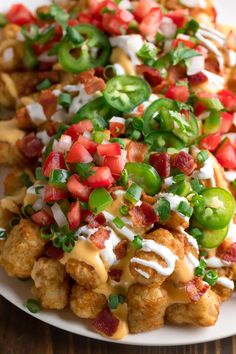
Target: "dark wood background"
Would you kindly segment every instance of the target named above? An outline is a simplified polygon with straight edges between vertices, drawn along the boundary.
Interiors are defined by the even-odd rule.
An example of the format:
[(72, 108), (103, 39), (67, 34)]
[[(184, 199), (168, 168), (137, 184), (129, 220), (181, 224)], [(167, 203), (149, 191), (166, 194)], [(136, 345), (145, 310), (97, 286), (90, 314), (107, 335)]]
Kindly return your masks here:
[(236, 354), (236, 337), (224, 339), (219, 341), (198, 345), (175, 347), (140, 347), (114, 344), (93, 340), (66, 332), (45, 324), (25, 313), (17, 308), (1, 297), (0, 298), (0, 354)]

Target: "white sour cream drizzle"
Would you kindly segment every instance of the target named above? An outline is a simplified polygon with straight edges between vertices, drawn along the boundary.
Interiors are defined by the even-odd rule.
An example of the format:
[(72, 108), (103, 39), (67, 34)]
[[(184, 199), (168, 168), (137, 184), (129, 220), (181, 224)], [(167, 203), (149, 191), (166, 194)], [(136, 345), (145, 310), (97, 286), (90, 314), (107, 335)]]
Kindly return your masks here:
[(216, 283), (230, 289), (230, 290), (234, 290), (234, 281), (231, 280), (226, 277), (220, 277), (218, 278)]
[(198, 178), (203, 180), (210, 179), (211, 181), (212, 187), (215, 187), (216, 185), (215, 179), (214, 176), (214, 168), (212, 162), (212, 161), (208, 156), (208, 159), (204, 162), (203, 166), (202, 166), (197, 174), (197, 176)]
[(190, 264), (194, 267), (192, 268), (195, 268), (199, 266), (199, 260), (190, 252), (186, 254), (186, 258), (189, 264)]
[(171, 210), (176, 212), (187, 221), (189, 220), (189, 218), (177, 211), (177, 209), (181, 201), (183, 201), (189, 204), (188, 200), (184, 197), (179, 196), (171, 193), (159, 193), (158, 198), (158, 199), (163, 197), (164, 198), (169, 201)]
[(120, 229), (112, 222), (114, 218), (114, 216), (108, 212), (107, 211), (103, 211), (103, 213), (108, 222), (112, 229), (113, 229), (119, 233), (120, 234), (124, 236), (131, 241), (134, 239), (134, 236), (137, 235), (126, 226), (124, 226)]
[(217, 58), (221, 68), (223, 68), (224, 64), (224, 60), (223, 56), (217, 47), (213, 44), (211, 40), (208, 39), (203, 36), (201, 30), (198, 30), (195, 36), (196, 36), (197, 39), (203, 44), (211, 51), (215, 54)]
[(197, 251), (198, 253), (199, 251), (199, 247), (196, 239), (185, 231), (182, 227), (179, 227), (180, 232), (184, 234), (188, 240), (189, 244), (194, 247)]
[[(161, 257), (165, 261), (167, 266), (163, 267), (162, 265), (157, 262), (153, 261), (148, 261), (137, 257), (133, 257), (130, 262), (132, 263), (136, 263), (153, 269), (158, 273), (163, 276), (168, 276), (173, 273), (173, 272), (175, 268), (175, 262), (179, 259), (170, 249), (163, 245), (157, 243), (153, 240), (146, 239), (148, 240), (143, 240), (143, 245), (141, 250), (145, 252), (152, 252)], [(141, 274), (143, 275), (140, 271), (139, 267), (138, 269), (137, 267), (136, 271)]]
[(219, 258), (219, 257), (214, 256), (207, 259), (204, 259), (206, 263), (208, 268), (218, 268), (227, 267), (231, 265), (231, 263), (229, 262), (224, 261)]
[(185, 6), (191, 8), (199, 7), (200, 8), (206, 8), (207, 6), (207, 4), (205, 0), (180, 0), (180, 3)]
[(236, 242), (236, 225), (233, 221), (232, 219), (229, 225), (229, 227), (226, 238), (229, 242), (233, 243)]
[(236, 179), (236, 171), (234, 170), (229, 170), (227, 171), (226, 172), (225, 170), (224, 175), (227, 181), (232, 182)]

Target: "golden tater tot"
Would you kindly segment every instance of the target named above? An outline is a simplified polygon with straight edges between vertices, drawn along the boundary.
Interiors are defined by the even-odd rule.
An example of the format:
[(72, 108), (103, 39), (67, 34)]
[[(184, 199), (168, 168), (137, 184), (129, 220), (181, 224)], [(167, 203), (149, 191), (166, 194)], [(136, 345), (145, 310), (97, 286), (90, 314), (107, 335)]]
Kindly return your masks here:
[(101, 281), (95, 269), (91, 266), (82, 261), (80, 261), (72, 258), (67, 261), (66, 266), (66, 272), (80, 285), (88, 289), (92, 289), (98, 287)]

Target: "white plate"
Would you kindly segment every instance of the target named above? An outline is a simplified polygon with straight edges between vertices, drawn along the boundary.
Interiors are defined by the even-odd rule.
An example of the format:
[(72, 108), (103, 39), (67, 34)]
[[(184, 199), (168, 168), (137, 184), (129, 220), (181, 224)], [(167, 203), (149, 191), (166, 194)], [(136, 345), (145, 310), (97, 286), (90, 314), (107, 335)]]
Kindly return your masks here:
[[(234, 313), (236, 309), (236, 297), (221, 305), (220, 315), (216, 326), (208, 328), (191, 328), (166, 326), (159, 330), (136, 335), (128, 335), (124, 340), (117, 342), (123, 344), (154, 346), (181, 345), (204, 342), (222, 338), (236, 334), (236, 317)], [(44, 311), (33, 316), (40, 320), (57, 327), (77, 334), (92, 338), (103, 340), (108, 340), (95, 333), (90, 326), (89, 321), (82, 321), (72, 314), (68, 309), (64, 311)], [(27, 298), (32, 297), (30, 291), (31, 283), (22, 281), (8, 277), (2, 269), (0, 269), (0, 294), (15, 305), (24, 311), (28, 312), (24, 305)], [(233, 0), (215, 0), (219, 10), (221, 22), (234, 24), (234, 15), (236, 11), (236, 2)], [(20, 2), (27, 4), (32, 9), (43, 3), (48, 3), (47, 0), (42, 1), (38, 0), (25, 0)], [(4, 11), (13, 3), (17, 0), (9, 0), (6, 2), (1, 1), (0, 6), (0, 11)]]

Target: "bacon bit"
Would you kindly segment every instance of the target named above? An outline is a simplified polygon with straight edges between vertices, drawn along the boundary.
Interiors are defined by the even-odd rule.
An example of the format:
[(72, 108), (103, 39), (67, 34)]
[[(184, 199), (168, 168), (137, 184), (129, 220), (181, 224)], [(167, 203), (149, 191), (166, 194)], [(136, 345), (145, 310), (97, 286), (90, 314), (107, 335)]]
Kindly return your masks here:
[(95, 70), (93, 69), (91, 69), (87, 71), (79, 74), (78, 77), (79, 81), (84, 84), (85, 92), (86, 90), (87, 94), (92, 94), (97, 91), (103, 91), (105, 88), (105, 81), (100, 77), (95, 76)]
[(227, 47), (232, 50), (235, 51), (236, 51), (236, 34), (231, 30), (228, 35), (227, 40)]
[(51, 90), (44, 90), (41, 95), (39, 99), (39, 102), (42, 106), (45, 114), (48, 119), (50, 119), (52, 115), (56, 112), (57, 106), (57, 98), (53, 93)]
[(131, 216), (132, 221), (135, 226), (140, 227), (144, 227), (149, 226), (153, 224), (158, 221), (158, 217), (155, 213), (154, 208), (153, 210), (152, 206), (145, 202), (144, 202), (139, 206), (134, 206), (129, 212), (129, 213)]
[(131, 141), (127, 146), (126, 148), (127, 150), (127, 160), (130, 162), (143, 162), (145, 158), (145, 155), (147, 151), (147, 145), (143, 144), (144, 143), (135, 142)]
[(170, 84), (176, 84), (176, 82), (181, 81), (186, 78), (186, 71), (185, 67), (178, 65), (174, 66), (172, 66), (169, 71), (168, 79)]
[(16, 144), (18, 148), (26, 157), (31, 158), (41, 156), (42, 151), (43, 147), (44, 147), (42, 142), (41, 139), (40, 139), (36, 137), (34, 132), (31, 133), (25, 136), (20, 140), (18, 140)]
[(32, 121), (31, 120), (27, 110), (26, 107), (22, 107), (16, 110), (16, 116), (18, 128), (25, 130), (31, 130), (35, 127)]
[(208, 77), (202, 72), (199, 72), (199, 73), (192, 75), (188, 76), (189, 82), (190, 84), (194, 86), (194, 85), (198, 85), (203, 83), (207, 81), (208, 81)]
[(101, 227), (95, 233), (90, 236), (90, 239), (94, 244), (97, 248), (102, 249), (105, 247), (105, 242), (110, 236), (110, 231), (106, 229)]
[(209, 71), (216, 74), (220, 74), (221, 70), (220, 69), (220, 65), (218, 60), (215, 56), (211, 55), (212, 56), (208, 56), (205, 60), (205, 70)]
[(227, 262), (229, 262), (236, 263), (236, 242), (232, 243), (227, 242), (229, 241), (224, 241), (218, 248), (216, 254), (218, 257)]
[(58, 122), (51, 121), (47, 121), (45, 125), (45, 129), (48, 135), (51, 137), (56, 134), (56, 133), (58, 126)]
[(112, 337), (115, 333), (118, 327), (119, 323), (119, 319), (115, 317), (111, 311), (110, 312), (109, 308), (105, 308), (102, 312), (100, 312), (96, 318), (92, 323), (96, 330), (107, 336)]
[(47, 243), (45, 248), (45, 252), (44, 252), (46, 256), (47, 256), (54, 259), (61, 259), (63, 257), (64, 253), (64, 251), (60, 248), (56, 248), (58, 247), (53, 246), (52, 242), (48, 242), (50, 243)]
[(92, 228), (96, 228), (100, 226), (105, 226), (106, 222), (106, 219), (103, 213), (99, 213), (98, 215), (95, 215), (91, 213), (90, 213), (86, 216), (85, 221), (86, 222), (87, 222), (89, 227)]
[(154, 87), (153, 88), (153, 93), (158, 94), (163, 94), (166, 89), (168, 85), (168, 82), (165, 80), (163, 80), (161, 84), (157, 85)]
[(194, 113), (197, 117), (198, 116), (207, 110), (206, 106), (201, 102), (196, 102), (194, 105)]
[(60, 81), (60, 76), (59, 71), (44, 71), (42, 72), (38, 72), (38, 74), (37, 75), (40, 80), (49, 79), (51, 83), (56, 83)]
[(122, 269), (110, 269), (108, 273), (111, 279), (117, 282), (119, 282), (121, 278), (123, 270), (122, 272)]
[(180, 152), (180, 153), (172, 155), (171, 158), (171, 165), (172, 169), (176, 169), (183, 173), (187, 175), (190, 175), (196, 167), (196, 165), (192, 156), (189, 154), (183, 151)]
[(95, 75), (95, 71), (94, 69), (90, 69), (88, 70), (83, 72), (79, 74), (75, 77), (76, 82), (80, 82), (84, 84), (88, 83), (94, 76)]
[(155, 168), (159, 175), (163, 178), (167, 178), (170, 174), (170, 158), (168, 154), (163, 152), (164, 153), (159, 152), (161, 153), (154, 153), (150, 155), (149, 161), (151, 165)]
[(155, 86), (159, 85), (163, 80), (163, 79), (159, 72), (155, 69), (146, 65), (142, 64), (136, 66), (136, 70), (138, 75), (143, 75), (145, 79), (152, 87)]
[(209, 285), (203, 281), (200, 277), (195, 277), (193, 280), (189, 281), (186, 285), (186, 291), (191, 301), (191, 302), (195, 303), (199, 301), (200, 299), (209, 288)]
[(124, 239), (125, 240), (122, 240), (118, 243), (114, 249), (114, 253), (115, 253), (117, 259), (119, 260), (125, 257), (127, 253), (128, 244), (128, 240)]

